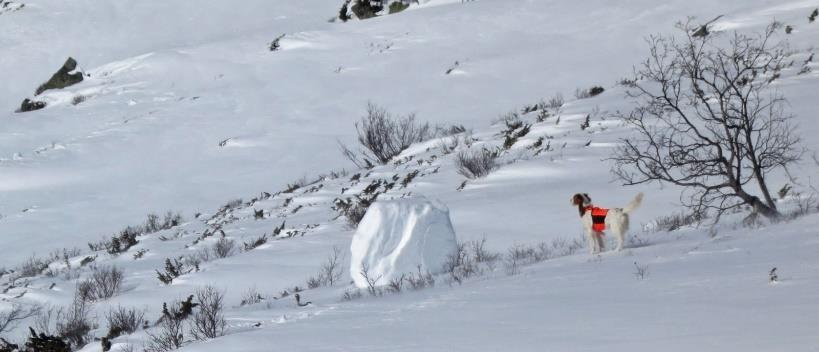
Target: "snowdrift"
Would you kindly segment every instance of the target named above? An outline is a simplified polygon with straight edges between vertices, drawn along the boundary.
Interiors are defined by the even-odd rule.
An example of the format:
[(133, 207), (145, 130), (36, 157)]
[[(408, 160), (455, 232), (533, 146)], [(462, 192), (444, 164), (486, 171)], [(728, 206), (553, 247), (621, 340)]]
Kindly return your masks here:
[(436, 273), (441, 271), (448, 256), (456, 250), (457, 243), (455, 233), (449, 217), (449, 210), (440, 202), (432, 202), (422, 197), (377, 202), (370, 207), (358, 227), (351, 244), (351, 261), (350, 272), (356, 286), (363, 288), (369, 286), (362, 272), (366, 267), (370, 280), (377, 280), (375, 285), (384, 285), (403, 274), (417, 271), (419, 264), (423, 270)]

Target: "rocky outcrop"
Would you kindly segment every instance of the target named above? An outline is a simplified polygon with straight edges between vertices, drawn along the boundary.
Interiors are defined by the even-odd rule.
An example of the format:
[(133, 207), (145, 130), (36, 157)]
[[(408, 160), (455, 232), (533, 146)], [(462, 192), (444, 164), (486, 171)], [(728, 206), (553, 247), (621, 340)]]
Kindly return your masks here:
[(34, 95), (38, 95), (49, 89), (62, 89), (84, 81), (82, 72), (74, 72), (77, 68), (77, 63), (75, 59), (69, 57), (64, 64), (49, 80), (38, 87)]

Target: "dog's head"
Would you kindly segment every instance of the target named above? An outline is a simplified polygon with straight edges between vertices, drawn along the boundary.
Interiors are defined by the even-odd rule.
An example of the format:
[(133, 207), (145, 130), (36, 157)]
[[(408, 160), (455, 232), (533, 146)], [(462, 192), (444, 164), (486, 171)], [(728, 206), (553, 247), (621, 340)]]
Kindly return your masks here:
[(576, 193), (571, 199), (571, 204), (574, 206), (583, 206), (591, 204), (591, 198), (585, 193)]

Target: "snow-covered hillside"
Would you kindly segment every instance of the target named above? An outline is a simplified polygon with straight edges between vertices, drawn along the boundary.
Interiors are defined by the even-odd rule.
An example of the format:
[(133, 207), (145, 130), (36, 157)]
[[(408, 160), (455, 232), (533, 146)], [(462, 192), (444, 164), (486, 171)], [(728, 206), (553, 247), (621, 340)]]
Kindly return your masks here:
[[(96, 267), (115, 265), (124, 271), (123, 287), (113, 297), (96, 301), (89, 313), (100, 323), (90, 333), (97, 338), (107, 335), (106, 312), (116, 306), (144, 309), (152, 325), (161, 315), (162, 303), (185, 298), (206, 283), (224, 291), (228, 335), (201, 343), (186, 335), (183, 350), (228, 351), (306, 350), (315, 351), (680, 350), (811, 351), (819, 342), (814, 330), (819, 323), (818, 218), (810, 215), (788, 223), (739, 226), (740, 215), (730, 216), (714, 229), (690, 227), (671, 232), (654, 230), (656, 218), (681, 212), (678, 188), (656, 185), (625, 188), (612, 180), (608, 158), (618, 141), (633, 132), (613, 115), (632, 109), (621, 82), (647, 54), (646, 35), (675, 33), (674, 23), (693, 15), (700, 24), (721, 15), (712, 31), (759, 31), (774, 20), (793, 27), (790, 35), (781, 30), (775, 39), (788, 41), (793, 65), (772, 85), (787, 97), (808, 153), (790, 173), (770, 175), (773, 188), (796, 182), (795, 191), (810, 195), (819, 166), (811, 157), (819, 148), (816, 95), (819, 69), (811, 58), (819, 41), (819, 23), (807, 21), (818, 1), (632, 1), (614, 4), (609, 1), (426, 0), (400, 13), (361, 21), (335, 22), (341, 0), (227, 2), (202, 0), (101, 3), (93, 1), (18, 0), (0, 12), (0, 244), (0, 267), (17, 271), (0, 275), (0, 308), (69, 305), (77, 286)], [(502, 254), (547, 243), (549, 255), (511, 269), (500, 261), (459, 283), (442, 274), (431, 289), (344, 301), (356, 293), (346, 272), (353, 229), (336, 211), (341, 201), (362, 193), (381, 192), (380, 200), (423, 195), (447, 205), (459, 242), (486, 240), (486, 250)], [(390, 163), (367, 170), (355, 168), (340, 154), (338, 143), (355, 143), (355, 125), (370, 103), (441, 126), (463, 125), (468, 131), (415, 144)], [(588, 256), (571, 194), (585, 191), (601, 206), (622, 206), (640, 190), (647, 198), (632, 218), (632, 235), (627, 251)], [(531, 129), (500, 156), (501, 167), (484, 178), (465, 182), (453, 162), (458, 150), (501, 147), (507, 126), (501, 117), (513, 111)], [(137, 244), (118, 256), (87, 246), (144, 221), (147, 213), (180, 212), (182, 224), (137, 236)], [(70, 55), (87, 75), (82, 83), (37, 96), (49, 106), (34, 112), (14, 112)], [(331, 287), (307, 287), (334, 248), (340, 251), (345, 275)], [(114, 339), (115, 349), (143, 349), (148, 333), (140, 331)], [(31, 316), (0, 336), (22, 342), (37, 319)], [(563, 107), (521, 111), (559, 93), (567, 98)], [(48, 267), (20, 278), (20, 264), (42, 257)], [(586, 99), (573, 98), (574, 90), (602, 86), (605, 93)], [(166, 273), (166, 259), (183, 273), (162, 284), (156, 273)], [(202, 254), (231, 241), (235, 247), (222, 258)], [(308, 307), (297, 306), (292, 297), (297, 286)], [(796, 199), (782, 199), (782, 209), (793, 209)], [(776, 266), (780, 278), (771, 284), (769, 271)], [(82, 350), (99, 351), (101, 343), (93, 341)], [(240, 304), (249, 297), (261, 298), (256, 304)], [(283, 34), (276, 51), (270, 43)]]

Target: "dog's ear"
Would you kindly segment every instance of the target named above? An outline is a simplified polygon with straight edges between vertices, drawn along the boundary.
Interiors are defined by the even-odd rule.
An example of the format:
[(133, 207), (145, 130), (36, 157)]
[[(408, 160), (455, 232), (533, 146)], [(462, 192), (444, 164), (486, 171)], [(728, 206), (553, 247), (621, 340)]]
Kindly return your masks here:
[(587, 193), (583, 193), (584, 198), (585, 202), (585, 203), (589, 203), (590, 204), (591, 202), (591, 198), (589, 197)]

